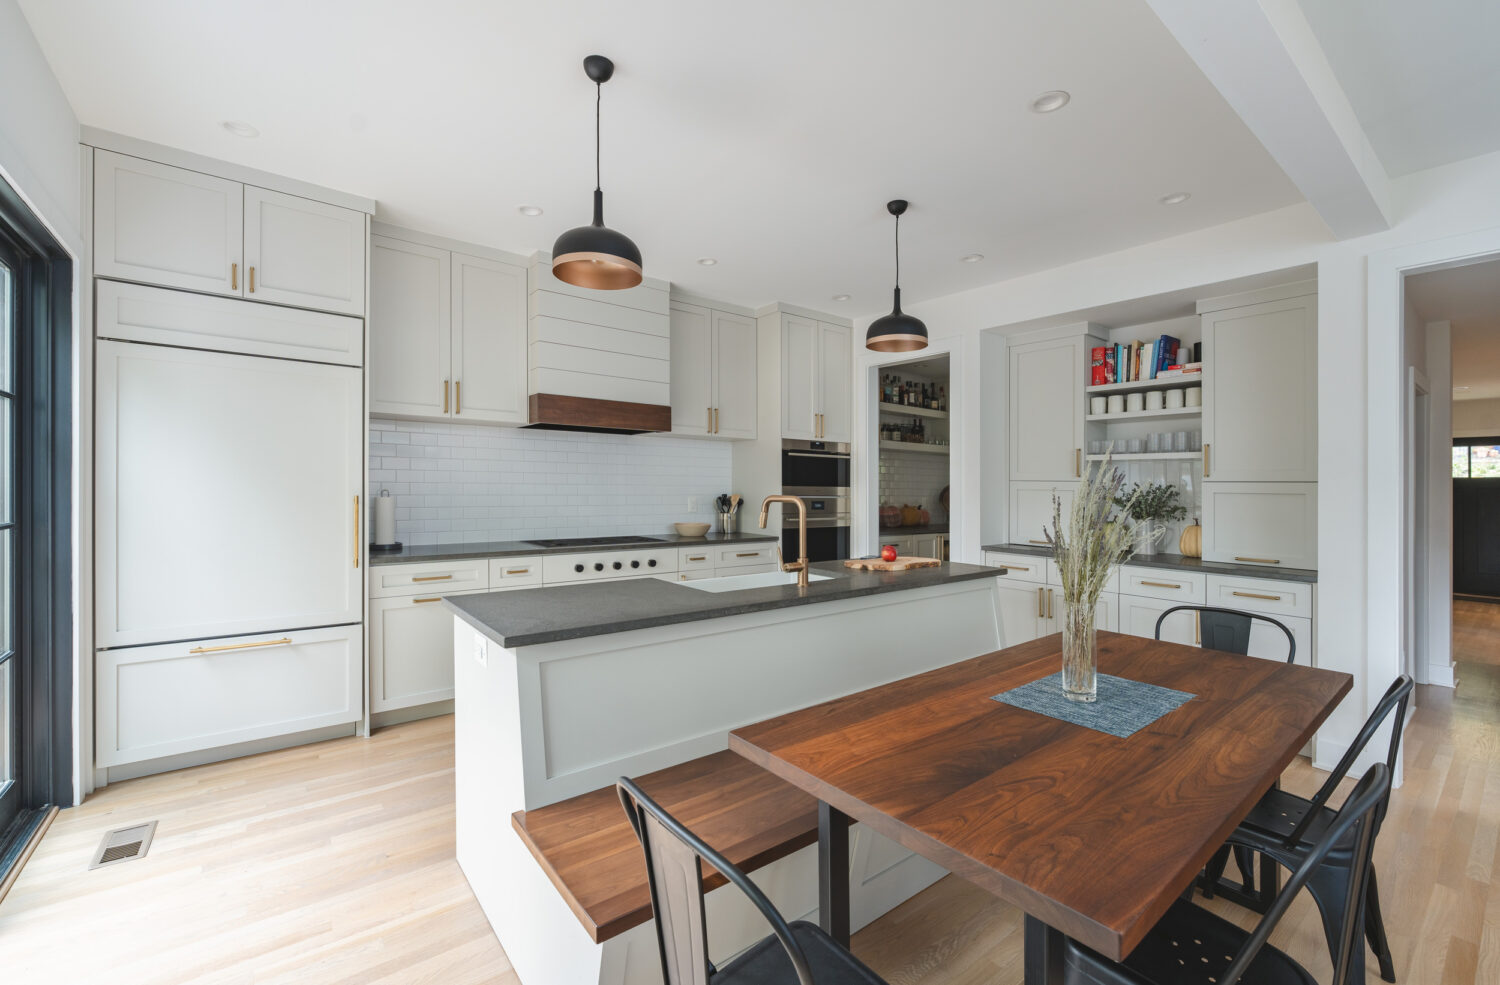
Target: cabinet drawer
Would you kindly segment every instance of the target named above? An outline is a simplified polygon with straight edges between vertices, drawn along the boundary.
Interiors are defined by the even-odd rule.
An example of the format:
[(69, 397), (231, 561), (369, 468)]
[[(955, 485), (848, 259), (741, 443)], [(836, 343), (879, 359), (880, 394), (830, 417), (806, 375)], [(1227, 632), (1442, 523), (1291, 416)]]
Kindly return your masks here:
[(99, 651), (95, 679), (96, 764), (103, 768), (358, 721), (361, 713), (362, 662), (361, 627), (356, 625)]
[(1206, 596), (1205, 575), (1196, 573), (1137, 567), (1127, 565), (1120, 569), (1119, 579), (1120, 591), (1127, 594), (1181, 603), (1204, 604)]
[(985, 565), (995, 567), (1005, 567), (1008, 571), (1007, 579), (1011, 581), (1023, 581), (1038, 584), (1046, 584), (1048, 558), (995, 552), (985, 552)]
[(1208, 560), (1296, 568), (1313, 569), (1317, 568), (1317, 484), (1284, 482), (1218, 482), (1203, 484), (1203, 559)]
[(715, 553), (712, 548), (706, 546), (697, 548), (683, 548), (678, 550), (678, 570), (686, 574), (693, 574), (699, 577), (711, 576), (713, 570), (716, 566)]
[[(1118, 598), (1118, 620), (1120, 633), (1147, 638), (1154, 638), (1157, 620), (1169, 609), (1180, 603), (1153, 598), (1122, 594)], [(1200, 644), (1200, 632), (1198, 622), (1198, 613), (1194, 611), (1180, 611), (1169, 616), (1162, 622), (1161, 637), (1164, 641), (1196, 646)]]
[(1207, 578), (1207, 597), (1209, 605), (1261, 613), (1277, 617), (1288, 616), (1311, 618), (1313, 614), (1313, 584), (1210, 574)]
[(488, 587), (493, 590), (500, 590), (525, 587), (542, 584), (543, 578), (542, 560), (540, 556), (496, 558), (488, 560)]
[[(1259, 620), (1252, 622), (1248, 651), (1248, 655), (1285, 663), (1288, 653), (1287, 636), (1274, 626)], [(1314, 653), (1312, 619), (1297, 617), (1277, 617), (1291, 633), (1295, 644), (1295, 663), (1300, 666), (1312, 666)]]
[(763, 565), (776, 560), (776, 545), (770, 541), (757, 544), (746, 544), (735, 547), (720, 547), (715, 549), (716, 567), (737, 567), (749, 565)]
[[(1052, 586), (1061, 587), (1061, 578), (1055, 559), (1050, 558), (1046, 560), (1046, 583)], [(1117, 593), (1120, 589), (1120, 566), (1116, 565), (1112, 568), (1103, 588), (1104, 593)]]
[(457, 592), (487, 588), (490, 584), (489, 561), (481, 558), (454, 561), (383, 565), (374, 566), (371, 573), (370, 598), (432, 594), (453, 594)]

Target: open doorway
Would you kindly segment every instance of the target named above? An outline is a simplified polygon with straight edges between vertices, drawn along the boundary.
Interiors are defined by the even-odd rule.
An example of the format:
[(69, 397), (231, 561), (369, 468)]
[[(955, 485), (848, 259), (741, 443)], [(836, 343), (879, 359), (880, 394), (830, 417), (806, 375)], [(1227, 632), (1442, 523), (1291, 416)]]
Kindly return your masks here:
[(892, 544), (901, 556), (949, 560), (951, 511), (950, 396), (952, 392), (949, 355), (945, 353), (877, 367), (876, 408), (878, 439), (877, 548)]

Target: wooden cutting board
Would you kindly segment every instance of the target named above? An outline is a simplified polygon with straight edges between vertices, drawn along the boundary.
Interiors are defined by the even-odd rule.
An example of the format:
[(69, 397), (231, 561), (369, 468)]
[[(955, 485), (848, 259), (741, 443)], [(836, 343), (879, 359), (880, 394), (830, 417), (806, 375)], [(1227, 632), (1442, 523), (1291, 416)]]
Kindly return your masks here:
[(920, 557), (898, 557), (897, 560), (888, 562), (880, 559), (848, 559), (843, 562), (846, 567), (864, 570), (894, 572), (917, 568), (942, 566), (941, 559)]

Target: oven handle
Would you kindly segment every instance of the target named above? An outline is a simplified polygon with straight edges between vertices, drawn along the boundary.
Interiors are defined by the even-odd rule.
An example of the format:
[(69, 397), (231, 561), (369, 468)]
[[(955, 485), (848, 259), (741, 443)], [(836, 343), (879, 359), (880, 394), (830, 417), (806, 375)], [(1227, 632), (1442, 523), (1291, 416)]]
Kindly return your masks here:
[(852, 457), (848, 454), (804, 452), (798, 451), (786, 451), (782, 453), (788, 457), (792, 457), (809, 458), (821, 460), (850, 461)]

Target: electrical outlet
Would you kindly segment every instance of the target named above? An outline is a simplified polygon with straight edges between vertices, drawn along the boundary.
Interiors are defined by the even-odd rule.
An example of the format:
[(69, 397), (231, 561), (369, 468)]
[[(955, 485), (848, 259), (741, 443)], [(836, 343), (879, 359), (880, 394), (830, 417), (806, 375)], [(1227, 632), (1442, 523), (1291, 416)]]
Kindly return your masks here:
[(698, 497), (694, 496), (689, 496), (687, 499), (686, 511), (690, 514), (696, 514), (698, 510)]
[(475, 642), (474, 657), (477, 663), (482, 667), (487, 667), (487, 642), (486, 638), (476, 633), (474, 637)]

